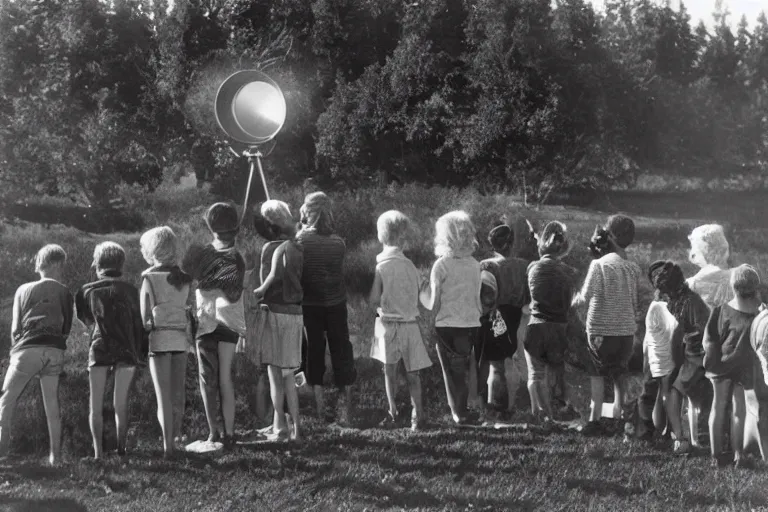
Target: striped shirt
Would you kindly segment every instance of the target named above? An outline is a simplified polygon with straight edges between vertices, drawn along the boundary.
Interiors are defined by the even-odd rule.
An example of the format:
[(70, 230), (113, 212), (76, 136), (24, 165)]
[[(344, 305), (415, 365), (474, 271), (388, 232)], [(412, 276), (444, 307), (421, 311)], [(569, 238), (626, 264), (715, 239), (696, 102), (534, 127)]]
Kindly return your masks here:
[(304, 256), (301, 283), (303, 290), (303, 304), (309, 306), (334, 306), (346, 302), (346, 288), (344, 280), (343, 271), (346, 248), (344, 241), (338, 235), (320, 235), (310, 230), (298, 233), (297, 240), (303, 248)]
[(639, 302), (639, 284), (641, 273), (640, 267), (635, 263), (625, 259), (615, 253), (611, 253), (591, 262), (585, 282), (575, 301), (589, 303), (586, 326), (588, 335), (617, 336), (633, 336), (637, 329)]
[(528, 267), (528, 287), (530, 291), (531, 302), (530, 309), (530, 323), (549, 322), (567, 323), (573, 294), (572, 276), (565, 264), (548, 256), (544, 256), (538, 261), (532, 262)]

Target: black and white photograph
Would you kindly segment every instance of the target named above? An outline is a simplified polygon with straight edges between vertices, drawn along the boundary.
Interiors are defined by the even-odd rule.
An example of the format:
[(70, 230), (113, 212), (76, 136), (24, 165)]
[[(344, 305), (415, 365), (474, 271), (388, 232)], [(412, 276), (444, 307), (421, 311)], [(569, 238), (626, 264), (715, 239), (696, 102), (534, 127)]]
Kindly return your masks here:
[(768, 2), (764, 0), (0, 0), (0, 512), (227, 512), (768, 511)]

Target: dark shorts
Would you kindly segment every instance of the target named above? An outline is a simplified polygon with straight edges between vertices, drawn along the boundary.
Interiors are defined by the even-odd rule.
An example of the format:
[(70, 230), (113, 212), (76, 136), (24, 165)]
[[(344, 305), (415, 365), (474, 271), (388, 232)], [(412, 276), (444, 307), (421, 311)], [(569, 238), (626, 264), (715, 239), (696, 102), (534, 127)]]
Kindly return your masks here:
[(452, 357), (470, 357), (472, 353), (473, 344), (477, 337), (478, 328), (474, 327), (470, 328), (448, 327), (436, 327), (438, 338), (438, 343), (445, 353)]
[(505, 359), (513, 357), (517, 349), (518, 342), (517, 337), (517, 331), (519, 327), (522, 315), (522, 309), (518, 307), (509, 305), (499, 305), (498, 310), (507, 328), (506, 332), (499, 336), (495, 336), (493, 329), (493, 322), (491, 317), (485, 316), (481, 318), (481, 326), (477, 332), (477, 341), (475, 347), (475, 356), (478, 362), (485, 361), (502, 361)]
[(546, 322), (529, 324), (526, 328), (524, 343), (525, 350), (533, 357), (540, 361), (553, 366), (560, 366), (564, 365), (565, 359), (565, 354), (568, 346), (567, 331), (567, 323)]
[(240, 337), (238, 333), (223, 325), (218, 324), (215, 330), (209, 333), (203, 334), (197, 337), (197, 341), (216, 342), (221, 342), (237, 344)]
[(616, 377), (628, 373), (628, 364), (633, 352), (634, 336), (613, 336), (591, 335), (589, 338), (589, 352), (594, 367), (591, 376), (600, 377)]
[(720, 383), (728, 381), (733, 385), (740, 385), (745, 389), (751, 390), (755, 388), (752, 368), (746, 368), (742, 371), (734, 371), (724, 374), (718, 374), (714, 375), (710, 372), (706, 373), (707, 378), (714, 383)]

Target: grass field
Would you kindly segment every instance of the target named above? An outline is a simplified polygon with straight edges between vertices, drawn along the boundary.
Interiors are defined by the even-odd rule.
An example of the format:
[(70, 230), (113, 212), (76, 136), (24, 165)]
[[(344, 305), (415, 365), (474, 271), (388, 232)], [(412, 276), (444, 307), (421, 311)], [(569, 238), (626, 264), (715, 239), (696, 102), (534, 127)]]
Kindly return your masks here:
[[(705, 452), (677, 458), (670, 454), (670, 446), (623, 442), (621, 435), (586, 440), (564, 425), (547, 431), (520, 423), (516, 414), (513, 430), (451, 428), (437, 359), (431, 349), (434, 366), (424, 372), (425, 403), (433, 428), (416, 435), (405, 429), (384, 431), (374, 428), (386, 410), (382, 376), (377, 366), (366, 357), (372, 322), (361, 296), (370, 280), (377, 246), (373, 241), (376, 215), (395, 206), (415, 219), (418, 229), (410, 254), (425, 275), (431, 263), (431, 226), (439, 215), (455, 207), (468, 210), (484, 234), (502, 213), (524, 214), (538, 224), (551, 218), (565, 221), (577, 243), (568, 263), (584, 270), (589, 259), (585, 243), (595, 224), (619, 208), (636, 216), (639, 240), (629, 255), (643, 267), (660, 256), (685, 261), (688, 231), (703, 220), (728, 223), (734, 263), (748, 262), (757, 265), (765, 277), (768, 261), (767, 195), (715, 195), (652, 197), (634, 194), (615, 194), (604, 197), (591, 209), (558, 206), (526, 211), (512, 198), (438, 189), (407, 188), (336, 196), (338, 230), (347, 237), (350, 320), (358, 362), (356, 429), (329, 427), (312, 418), (313, 400), (304, 393), (301, 399), (305, 420), (305, 441), (300, 444), (245, 444), (226, 454), (186, 456), (172, 462), (162, 461), (153, 390), (146, 371), (137, 379), (131, 402), (131, 449), (126, 460), (113, 456), (101, 464), (80, 460), (90, 454), (87, 408), (86, 339), (80, 331), (70, 341), (71, 360), (61, 385), (66, 466), (51, 469), (43, 465), (48, 442), (38, 388), (30, 386), (21, 400), (15, 422), (13, 457), (0, 463), (0, 511), (50, 510), (55, 511), (108, 510), (144, 511), (362, 510), (660, 510), (671, 509), (750, 510), (768, 508), (767, 472), (760, 464), (747, 469), (711, 469)], [(97, 241), (108, 238), (124, 243), (129, 252), (126, 277), (134, 280), (144, 265), (137, 251), (138, 234), (91, 237), (70, 229), (45, 229), (33, 226), (6, 226), (0, 234), (0, 271), (9, 278), (0, 285), (0, 297), (8, 297), (19, 283), (29, 279), (29, 258), (44, 241), (59, 241), (70, 253), (69, 283), (73, 290), (88, 279), (89, 252)], [(171, 223), (186, 242), (204, 235), (199, 220), (190, 220), (189, 208), (210, 198), (199, 196), (176, 201), (184, 207), (169, 206), (175, 198), (143, 198), (138, 206), (153, 213), (152, 223)], [(260, 426), (251, 411), (254, 370), (239, 360), (236, 369), (238, 430), (244, 433)], [(205, 423), (193, 361), (190, 357), (185, 430), (192, 439), (204, 435)], [(568, 373), (572, 401), (583, 410), (588, 403), (586, 378), (577, 372)], [(246, 233), (241, 246), (250, 261), (260, 245)], [(283, 194), (297, 210), (302, 190)], [(0, 335), (7, 336), (8, 310), (2, 312)], [(399, 402), (406, 406), (409, 397), (402, 382)], [(0, 338), (0, 354), (7, 354), (8, 338)], [(524, 410), (527, 398), (522, 388), (517, 403)], [(424, 334), (432, 336), (428, 316), (424, 315)], [(115, 444), (108, 436), (105, 447)]]

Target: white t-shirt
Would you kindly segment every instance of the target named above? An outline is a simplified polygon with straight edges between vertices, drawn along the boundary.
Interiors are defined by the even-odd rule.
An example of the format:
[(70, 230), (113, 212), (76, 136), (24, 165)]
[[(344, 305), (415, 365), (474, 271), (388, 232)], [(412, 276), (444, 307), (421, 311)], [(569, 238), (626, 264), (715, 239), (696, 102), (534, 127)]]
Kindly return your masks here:
[(668, 376), (674, 369), (674, 364), (672, 356), (672, 339), (678, 323), (674, 316), (670, 313), (665, 302), (654, 301), (650, 305), (646, 317), (646, 331), (643, 343), (643, 348), (647, 356), (651, 374), (653, 378)]

